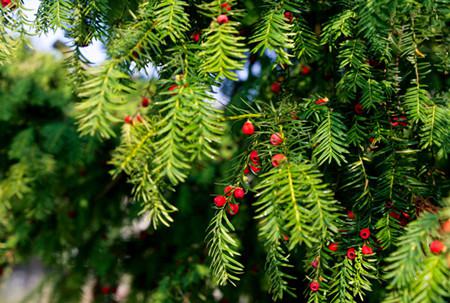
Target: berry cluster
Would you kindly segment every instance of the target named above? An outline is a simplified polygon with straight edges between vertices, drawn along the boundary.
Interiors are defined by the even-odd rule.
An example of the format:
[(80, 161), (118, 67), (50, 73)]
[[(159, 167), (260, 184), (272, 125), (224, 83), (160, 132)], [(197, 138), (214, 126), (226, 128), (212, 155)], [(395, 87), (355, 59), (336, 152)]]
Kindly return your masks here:
[(214, 198), (214, 204), (215, 204), (217, 208), (222, 208), (227, 205), (228, 206), (227, 211), (229, 214), (233, 216), (237, 214), (239, 210), (239, 203), (237, 203), (238, 200), (242, 200), (245, 196), (245, 192), (243, 188), (230, 185), (229, 185), (224, 188), (224, 195), (219, 195)]

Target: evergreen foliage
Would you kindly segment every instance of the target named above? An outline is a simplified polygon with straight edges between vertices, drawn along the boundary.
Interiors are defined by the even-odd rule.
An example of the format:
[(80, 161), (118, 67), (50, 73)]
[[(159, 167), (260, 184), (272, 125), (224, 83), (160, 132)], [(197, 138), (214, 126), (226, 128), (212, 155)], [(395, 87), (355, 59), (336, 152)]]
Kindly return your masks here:
[[(51, 276), (55, 302), (78, 302), (82, 285), (94, 278), (97, 296), (101, 296), (101, 285), (115, 284), (128, 274), (132, 278), (129, 302), (237, 302), (246, 295), (251, 302), (287, 301), (328, 302), (446, 302), (449, 297), (449, 163), (450, 137), (448, 0), (345, 0), (339, 1), (229, 0), (141, 0), (123, 1), (101, 0), (41, 0), (34, 24), (27, 20), (23, 1), (14, 0), (0, 7), (0, 124), (3, 130), (0, 134), (0, 268), (9, 268), (35, 254), (64, 274)], [(27, 50), (29, 36), (53, 32), (62, 28), (70, 42), (65, 49), (64, 64)], [(104, 44), (108, 60), (94, 67), (82, 51), (96, 39)], [(137, 219), (149, 225), (148, 229), (125, 236)], [(211, 195), (215, 193), (222, 196), (213, 207)], [(103, 300), (116, 300), (115, 295), (107, 291)]]

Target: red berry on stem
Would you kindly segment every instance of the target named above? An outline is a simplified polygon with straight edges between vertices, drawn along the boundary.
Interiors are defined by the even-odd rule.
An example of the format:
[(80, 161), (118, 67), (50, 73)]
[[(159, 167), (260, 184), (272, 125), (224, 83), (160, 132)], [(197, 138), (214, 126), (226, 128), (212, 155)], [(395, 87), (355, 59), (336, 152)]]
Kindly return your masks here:
[(359, 234), (362, 239), (368, 239), (370, 237), (371, 233), (369, 228), (363, 228), (365, 229), (361, 229)]
[(175, 84), (171, 85), (168, 89), (168, 91), (175, 91), (178, 87), (178, 85)]
[(348, 249), (346, 254), (347, 258), (351, 260), (355, 259), (356, 255), (355, 248), (351, 247), (353, 248), (350, 248)]
[(144, 107), (148, 107), (149, 103), (150, 103), (150, 99), (147, 97), (143, 96), (141, 100), (141, 106)]
[(257, 151), (256, 150), (252, 150), (250, 153), (249, 157), (251, 162), (256, 165), (257, 164), (259, 164), (260, 159)]
[(355, 219), (355, 215), (354, 215), (353, 211), (349, 210), (347, 212), (347, 217), (352, 220)]
[(11, 0), (1, 0), (1, 3), (3, 7), (4, 7), (8, 6), (11, 2)]
[(143, 119), (141, 115), (139, 114), (137, 114), (135, 118), (136, 121), (140, 123), (144, 122), (143, 121)]
[(364, 111), (363, 107), (360, 103), (356, 103), (354, 106), (354, 110), (356, 114), (361, 115), (365, 112)]
[(225, 187), (224, 190), (224, 194), (228, 196), (230, 196), (232, 194), (233, 190), (233, 186), (229, 185)]
[(391, 122), (391, 124), (394, 128), (395, 127), (399, 126), (399, 122), (395, 121), (396, 122)]
[(313, 268), (317, 268), (319, 263), (318, 259), (317, 258), (315, 259), (311, 262), (311, 265)]
[(223, 195), (219, 195), (215, 197), (214, 200), (215, 205), (220, 208), (224, 206), (226, 203), (226, 197), (222, 196)]
[(191, 37), (192, 37), (192, 39), (195, 43), (199, 42), (200, 38), (200, 33), (196, 32), (197, 33), (193, 33)]
[(271, 84), (271, 91), (276, 94), (280, 93), (281, 89), (281, 83), (279, 82), (275, 82)]
[(250, 168), (248, 166), (243, 170), (245, 171), (243, 171), (245, 175), (249, 174), (250, 172)]
[(301, 70), (301, 73), (304, 75), (308, 75), (310, 73), (311, 69), (309, 66), (303, 66)]
[(362, 252), (364, 255), (368, 255), (373, 253), (373, 252), (372, 248), (366, 245), (363, 245), (362, 248)]
[(133, 120), (131, 116), (129, 115), (128, 115), (124, 118), (124, 122), (127, 124), (132, 124)]
[(105, 285), (101, 287), (101, 290), (102, 294), (107, 295), (111, 292), (111, 287), (107, 285)]
[(336, 243), (331, 243), (330, 245), (329, 243), (328, 249), (335, 252), (338, 250), (338, 244)]
[(399, 220), (400, 218), (400, 214), (399, 214), (394, 211), (393, 211), (389, 213), (389, 216), (395, 219)]
[(372, 145), (375, 141), (375, 138), (374, 137), (370, 137), (369, 140), (369, 141)]
[(309, 286), (309, 287), (312, 292), (315, 292), (319, 290), (320, 286), (320, 284), (316, 281), (314, 281), (310, 283)]
[(243, 188), (237, 187), (234, 192), (234, 197), (237, 199), (243, 199), (245, 195), (245, 191), (242, 189)]
[(276, 146), (281, 144), (283, 141), (283, 139), (280, 133), (276, 133), (272, 134), (270, 138), (270, 142), (271, 144)]
[(429, 245), (430, 249), (433, 254), (439, 254), (444, 251), (446, 247), (445, 246), (440, 240), (435, 240)]
[(277, 154), (272, 157), (272, 165), (275, 167), (277, 167), (287, 159), (285, 155), (283, 154)]
[(239, 210), (239, 204), (235, 204), (231, 203), (229, 205), (228, 213), (233, 216), (237, 214)]
[(226, 9), (228, 11), (232, 10), (231, 9), (231, 8), (230, 4), (225, 2), (226, 3), (222, 3), (221, 6), (221, 7)]
[(260, 172), (261, 168), (257, 166), (249, 165), (250, 170), (255, 174), (258, 174)]
[(229, 20), (227, 16), (223, 14), (221, 16), (220, 14), (217, 18), (217, 22), (220, 24), (224, 24), (228, 22)]
[(315, 103), (315, 104), (320, 105), (327, 103), (329, 100), (328, 98), (320, 98), (316, 100)]
[(242, 133), (245, 135), (250, 135), (254, 134), (255, 129), (253, 123), (249, 121), (247, 121), (243, 124), (242, 129)]
[(284, 13), (284, 17), (291, 23), (293, 19), (293, 17), (294, 17), (292, 12), (288, 11), (287, 11), (285, 12)]
[(285, 234), (283, 234), (283, 239), (284, 241), (288, 241), (289, 240), (289, 236), (288, 236)]

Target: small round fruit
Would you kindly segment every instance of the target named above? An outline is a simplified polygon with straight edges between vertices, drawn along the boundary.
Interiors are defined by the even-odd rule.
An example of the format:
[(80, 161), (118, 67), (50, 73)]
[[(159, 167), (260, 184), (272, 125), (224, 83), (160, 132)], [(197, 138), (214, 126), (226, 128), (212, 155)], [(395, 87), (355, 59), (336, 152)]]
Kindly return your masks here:
[(270, 138), (270, 142), (271, 144), (276, 146), (281, 144), (282, 142), (283, 144), (283, 139), (280, 133), (275, 133), (273, 134), (272, 134)]
[(293, 19), (293, 17), (294, 17), (292, 12), (288, 11), (287, 11), (285, 12), (284, 13), (284, 17), (291, 23)]
[(227, 16), (223, 14), (221, 16), (220, 14), (217, 18), (217, 22), (220, 24), (224, 24), (229, 22), (228, 16)]
[(258, 152), (256, 150), (252, 150), (250, 153), (249, 157), (251, 162), (256, 165), (259, 164), (260, 159), (259, 156)]
[(228, 213), (233, 216), (237, 214), (239, 210), (239, 204), (230, 203), (229, 206)]
[(276, 94), (279, 94), (281, 91), (281, 83), (277, 82), (275, 82), (271, 84), (271, 91)]
[(242, 189), (243, 188), (237, 187), (234, 192), (234, 197), (237, 199), (243, 199), (245, 195), (245, 191)]
[(346, 254), (347, 258), (351, 260), (355, 259), (356, 255), (355, 248), (351, 247), (353, 248), (350, 248), (348, 249)]
[(362, 251), (363, 255), (368, 255), (373, 253), (373, 252), (372, 248), (366, 245), (363, 245), (362, 247)]
[(254, 134), (255, 130), (255, 128), (252, 122), (248, 121), (247, 121), (243, 124), (242, 129), (242, 133), (245, 135), (250, 135)]
[(319, 290), (320, 286), (320, 284), (316, 281), (314, 281), (310, 283), (309, 286), (309, 287), (312, 292), (315, 292)]
[(301, 70), (302, 75), (308, 75), (310, 73), (311, 69), (311, 68), (307, 66), (303, 66)]
[(354, 106), (354, 110), (356, 114), (361, 115), (365, 112), (364, 111), (363, 107), (360, 103), (356, 103)]
[(215, 205), (219, 208), (223, 207), (226, 203), (226, 197), (221, 195), (219, 195), (215, 197), (214, 200)]
[(226, 186), (224, 189), (224, 193), (226, 196), (230, 196), (232, 194), (234, 187), (230, 185)]
[(272, 157), (272, 165), (275, 167), (277, 167), (285, 161), (286, 161), (287, 158), (286, 157), (284, 154), (277, 154)]
[(353, 211), (349, 210), (347, 212), (347, 217), (352, 220), (355, 219), (355, 215), (354, 215)]
[(334, 243), (329, 244), (328, 249), (335, 252), (338, 250), (338, 244), (333, 242)]
[(132, 124), (133, 120), (133, 119), (130, 115), (126, 115), (128, 116), (125, 116), (124, 121), (126, 124)]
[(435, 254), (439, 254), (444, 251), (446, 247), (445, 246), (440, 240), (433, 240), (435, 241), (431, 242), (430, 246), (429, 246), (432, 253)]
[(252, 173), (257, 174), (261, 171), (261, 168), (257, 166), (249, 165), (249, 167)]
[(363, 228), (365, 229), (361, 229), (359, 234), (362, 239), (368, 239), (370, 237), (371, 233), (369, 228)]
[(450, 219), (447, 220), (441, 224), (441, 228), (444, 233), (450, 233)]
[(195, 43), (199, 42), (200, 38), (200, 33), (196, 32), (197, 33), (193, 33), (191, 37), (192, 37), (192, 39)]
[(150, 99), (147, 97), (143, 96), (141, 100), (141, 106), (144, 107), (148, 107), (148, 106), (150, 103)]
[(318, 259), (317, 258), (315, 259), (311, 262), (311, 265), (313, 268), (317, 268), (319, 263)]

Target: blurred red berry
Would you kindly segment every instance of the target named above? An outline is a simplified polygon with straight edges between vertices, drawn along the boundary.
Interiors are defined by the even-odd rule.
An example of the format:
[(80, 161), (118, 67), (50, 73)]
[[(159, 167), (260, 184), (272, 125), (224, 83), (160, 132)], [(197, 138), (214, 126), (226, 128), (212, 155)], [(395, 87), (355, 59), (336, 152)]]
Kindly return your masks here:
[(271, 144), (276, 146), (281, 144), (283, 141), (282, 137), (280, 133), (276, 133), (272, 134), (270, 138), (270, 142)]
[(351, 247), (353, 248), (350, 248), (348, 249), (346, 254), (347, 258), (351, 260), (355, 259), (356, 255), (355, 248)]
[(311, 262), (311, 265), (313, 268), (317, 268), (319, 263), (318, 259), (317, 258), (315, 259)]
[(234, 190), (234, 197), (237, 199), (243, 199), (245, 195), (245, 191), (242, 188), (238, 187)]
[(257, 166), (249, 165), (249, 167), (252, 173), (253, 172), (254, 174), (258, 174), (260, 172), (261, 168)]
[(229, 20), (227, 16), (223, 14), (221, 16), (220, 14), (217, 18), (217, 22), (220, 24), (224, 24), (228, 22)]
[(275, 82), (271, 84), (271, 91), (276, 94), (280, 93), (281, 89), (281, 83), (277, 82)]
[(364, 111), (363, 107), (360, 103), (356, 103), (354, 106), (354, 110), (356, 114), (361, 115), (365, 112)]
[(131, 116), (129, 115), (128, 115), (124, 118), (124, 122), (127, 124), (132, 124), (133, 120)]
[(368, 239), (370, 237), (371, 233), (369, 228), (363, 228), (365, 229), (361, 229), (359, 234), (362, 239)]
[(193, 33), (191, 37), (192, 37), (192, 39), (195, 43), (199, 42), (200, 38), (200, 33), (196, 32), (197, 33)]
[(301, 70), (302, 75), (308, 75), (310, 73), (311, 69), (309, 66), (303, 66)]
[(433, 240), (435, 241), (431, 242), (430, 246), (429, 246), (432, 253), (435, 254), (439, 254), (444, 251), (446, 247), (445, 246), (440, 240)]
[(233, 216), (237, 214), (239, 210), (239, 204), (235, 204), (231, 203), (229, 205), (228, 213)]
[(225, 187), (224, 190), (224, 194), (228, 196), (230, 196), (232, 194), (233, 190), (233, 186), (229, 185)]
[(255, 129), (253, 123), (249, 121), (247, 121), (243, 124), (242, 129), (242, 133), (245, 135), (250, 135), (254, 134)]
[(354, 211), (349, 210), (347, 212), (347, 216), (348, 218), (353, 220), (354, 218), (355, 220), (355, 216), (353, 212)]
[(259, 164), (260, 159), (257, 151), (256, 150), (252, 150), (250, 153), (249, 157), (251, 162), (256, 165), (257, 164)]
[(215, 205), (220, 208), (224, 206), (226, 203), (226, 197), (222, 196), (223, 195), (219, 195), (215, 197), (214, 200)]
[(149, 103), (150, 103), (150, 99), (147, 97), (143, 96), (141, 100), (141, 106), (144, 107), (148, 107)]
[(363, 245), (362, 248), (362, 252), (364, 255), (368, 255), (373, 253), (373, 252), (372, 248), (366, 245)]
[(329, 243), (328, 249), (335, 252), (338, 250), (338, 244), (336, 243), (331, 243), (330, 245)]
[(312, 292), (315, 292), (319, 290), (320, 286), (320, 284), (316, 281), (314, 281), (310, 283), (309, 287)]
[(327, 103), (329, 100), (328, 98), (320, 98), (316, 100), (315, 103), (315, 104), (320, 105)]
[(285, 155), (283, 154), (277, 154), (272, 157), (272, 165), (275, 167), (277, 167), (283, 162), (287, 159)]
[(292, 12), (288, 11), (284, 12), (284, 17), (287, 18), (285, 19), (289, 21), (289, 23), (292, 23), (292, 21), (294, 17)]

